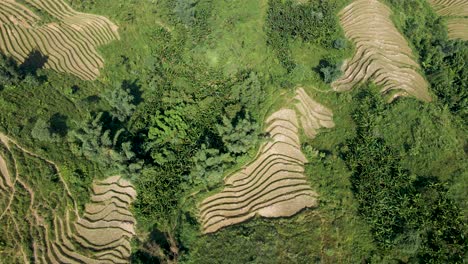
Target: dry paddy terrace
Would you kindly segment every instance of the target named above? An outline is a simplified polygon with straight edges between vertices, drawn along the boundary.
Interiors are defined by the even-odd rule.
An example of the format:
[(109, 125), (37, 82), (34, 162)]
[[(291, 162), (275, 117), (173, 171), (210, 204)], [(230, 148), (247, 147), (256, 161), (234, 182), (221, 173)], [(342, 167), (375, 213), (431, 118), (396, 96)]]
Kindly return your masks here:
[[(21, 1), (9, 0), (0, 0), (0, 51), (15, 58), (19, 63), (23, 63), (33, 51), (38, 51), (46, 58), (45, 67), (60, 72), (72, 74), (84, 80), (95, 80), (99, 75), (99, 69), (103, 67), (104, 61), (97, 51), (97, 47), (108, 43), (119, 38), (118, 27), (105, 17), (89, 14), (81, 13), (74, 10), (62, 0), (25, 0)], [(42, 16), (33, 11), (42, 11)]]
[(457, 39), (468, 40), (468, 0), (428, 0), (435, 10), (438, 15), (446, 17), (449, 39)]
[(291, 216), (306, 208), (316, 207), (318, 194), (313, 191), (304, 174), (304, 164), (308, 162), (301, 150), (299, 134), (300, 121), (306, 135), (310, 138), (314, 138), (319, 128), (324, 127), (330, 128), (334, 126), (331, 111), (314, 101), (300, 87), (296, 96), (297, 102), (296, 106), (300, 114), (300, 120), (295, 110), (284, 108), (272, 114), (266, 121), (267, 127), (266, 131), (269, 135), (271, 140), (262, 145), (256, 159), (241, 170), (225, 179), (225, 187), (222, 191), (207, 198), (200, 204), (200, 212), (204, 233), (211, 233), (227, 226), (243, 222), (257, 215), (265, 217), (284, 217)]
[(420, 73), (420, 66), (416, 61), (406, 40), (396, 28), (391, 19), (391, 10), (385, 5), (377, 0), (355, 0), (340, 12), (340, 22), (345, 32), (346, 37), (352, 41), (356, 47), (354, 56), (345, 62), (343, 68), (344, 76), (332, 84), (334, 91), (347, 91), (359, 84), (369, 80), (383, 87), (381, 93), (387, 96), (390, 102), (397, 97), (410, 95), (424, 101), (431, 101), (428, 89), (428, 83)]

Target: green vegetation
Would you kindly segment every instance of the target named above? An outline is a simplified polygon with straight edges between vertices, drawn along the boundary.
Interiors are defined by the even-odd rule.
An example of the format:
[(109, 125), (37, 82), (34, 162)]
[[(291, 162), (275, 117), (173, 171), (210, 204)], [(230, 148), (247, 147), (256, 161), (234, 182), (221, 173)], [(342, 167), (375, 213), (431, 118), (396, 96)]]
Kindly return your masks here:
[(266, 30), (268, 39), (267, 42), (276, 52), (281, 63), (289, 72), (293, 70), (296, 65), (292, 57), (289, 45), (290, 39), (300, 39), (305, 42), (310, 42), (321, 45), (326, 48), (331, 48), (335, 37), (338, 35), (339, 29), (338, 21), (335, 15), (336, 11), (336, 5), (335, 1), (309, 1), (305, 4), (298, 4), (291, 0), (284, 1), (280, 0), (270, 0), (267, 15), (267, 21)]
[[(120, 40), (99, 48), (106, 65), (96, 81), (83, 81), (73, 76), (15, 63), (10, 57), (0, 56), (0, 130), (34, 152), (58, 165), (80, 209), (88, 202), (92, 179), (121, 174), (132, 181), (139, 195), (132, 208), (138, 222), (132, 257), (134, 263), (355, 263), (462, 263), (467, 257), (468, 216), (466, 146), (468, 42), (448, 40), (444, 24), (424, 0), (409, 1), (385, 0), (394, 11), (394, 22), (410, 43), (437, 100), (426, 104), (411, 98), (399, 98), (389, 105), (375, 92), (381, 88), (366, 83), (348, 93), (333, 93), (329, 84), (341, 76), (340, 65), (353, 51), (340, 26), (337, 14), (349, 1), (341, 0), (312, 0), (308, 1), (276, 0), (252, 1), (248, 0), (90, 1), (68, 0), (70, 5), (80, 11), (106, 16), (119, 26)], [(197, 206), (200, 200), (223, 187), (223, 178), (252, 160), (266, 135), (262, 134), (265, 116), (291, 103), (292, 90), (301, 85), (315, 100), (333, 110), (336, 127), (309, 140), (302, 134), (303, 150), (309, 161), (306, 167), (307, 179), (319, 196), (319, 208), (305, 210), (291, 218), (254, 220), (225, 228), (213, 234), (201, 235)], [(46, 200), (48, 191), (60, 194), (52, 170), (34, 158), (25, 161), (32, 184), (41, 183), (40, 199)], [(29, 200), (15, 201), (15, 212), (28, 207)], [(13, 235), (8, 233), (7, 239), (0, 238), (0, 252)], [(55, 208), (56, 198), (50, 201), (50, 208)], [(32, 168), (44, 172), (39, 175)]]
[[(381, 250), (380, 254), (386, 258), (390, 258), (423, 263), (461, 263), (463, 259), (468, 241), (465, 237), (467, 231), (462, 219), (459, 208), (453, 200), (448, 197), (447, 188), (432, 171), (425, 174), (415, 168), (405, 168), (402, 161), (406, 153), (387, 143), (387, 134), (381, 131), (388, 123), (383, 121), (385, 116), (390, 114), (393, 106), (386, 105), (378, 95), (368, 90), (363, 90), (357, 96), (356, 109), (351, 113), (357, 125), (357, 135), (342, 146), (343, 157), (352, 174), (351, 179), (352, 187), (359, 205), (359, 212), (369, 224), (374, 238), (378, 246)], [(425, 133), (407, 141), (408, 155), (417, 156), (424, 155), (413, 150), (424, 145), (425, 151), (440, 152), (439, 148), (449, 146), (440, 146), (437, 141), (428, 141)], [(418, 126), (425, 126), (425, 130), (430, 129), (430, 124), (423, 124), (418, 120), (425, 120), (426, 116), (422, 113), (416, 122), (409, 121), (409, 126), (414, 129)], [(455, 150), (460, 147), (455, 137), (455, 143), (451, 147)], [(456, 159), (458, 153), (447, 154)], [(405, 127), (400, 125), (399, 129), (404, 131)], [(435, 162), (442, 157), (436, 156)]]
[[(42, 231), (42, 226), (40, 229), (36, 216), (40, 215), (46, 229), (48, 224), (53, 222), (57, 214), (62, 215), (64, 211), (73, 208), (73, 203), (65, 188), (55, 167), (49, 162), (26, 151), (20, 146), (12, 142), (8, 142), (8, 146), (2, 143), (0, 145), (0, 154), (7, 164), (11, 179), (11, 185), (6, 188), (2, 188), (3, 195), (0, 200), (2, 225), (0, 225), (0, 231), (2, 235), (0, 239), (0, 256), (2, 260), (8, 263), (20, 263), (27, 254), (31, 254), (29, 247), (24, 247), (34, 240), (43, 247), (46, 242), (45, 234), (53, 236)], [(81, 184), (89, 184), (87, 181)]]
[(57, 135), (52, 133), (51, 131), (50, 124), (44, 120), (42, 119), (38, 119), (35, 124), (31, 132), (31, 136), (35, 139), (39, 140), (40, 141), (52, 142), (58, 140)]

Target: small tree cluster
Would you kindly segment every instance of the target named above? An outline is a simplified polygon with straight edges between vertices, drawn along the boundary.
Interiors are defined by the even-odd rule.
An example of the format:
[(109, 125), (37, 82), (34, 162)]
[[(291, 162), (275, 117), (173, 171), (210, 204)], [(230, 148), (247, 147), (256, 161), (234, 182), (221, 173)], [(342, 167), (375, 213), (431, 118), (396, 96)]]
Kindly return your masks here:
[(238, 156), (246, 153), (250, 150), (252, 146), (256, 144), (258, 137), (257, 130), (258, 132), (259, 127), (258, 123), (250, 119), (249, 113), (246, 117), (239, 120), (233, 124), (227, 117), (223, 117), (222, 124), (217, 126), (218, 132), (221, 137), (225, 147), (226, 147), (228, 153), (233, 156)]
[(79, 129), (70, 131), (68, 135), (68, 139), (75, 154), (86, 157), (89, 160), (95, 161), (106, 169), (114, 170), (120, 173), (123, 172), (132, 175), (141, 169), (142, 163), (135, 159), (136, 156), (132, 149), (132, 144), (130, 141), (120, 142), (124, 132), (124, 128), (114, 132), (109, 129), (104, 129), (102, 121), (103, 113), (99, 113), (96, 117), (92, 118), (91, 116), (81, 124), (79, 124)]

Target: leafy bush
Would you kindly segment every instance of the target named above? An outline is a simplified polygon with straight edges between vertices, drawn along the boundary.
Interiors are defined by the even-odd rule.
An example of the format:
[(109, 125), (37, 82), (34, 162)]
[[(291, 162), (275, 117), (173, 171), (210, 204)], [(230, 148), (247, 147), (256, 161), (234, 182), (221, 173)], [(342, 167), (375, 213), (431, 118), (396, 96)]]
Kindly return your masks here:
[(334, 39), (333, 46), (336, 50), (337, 49), (341, 50), (346, 48), (347, 47), (347, 43), (346, 39), (342, 38), (339, 38), (335, 40)]
[(187, 26), (191, 26), (195, 21), (195, 16), (196, 10), (195, 8), (199, 0), (176, 0), (175, 9), (174, 7), (174, 12), (183, 24)]
[(293, 1), (289, 0), (284, 1), (280, 0), (270, 0), (267, 17), (268, 33), (278, 32), (285, 41), (288, 38), (300, 38), (305, 41), (325, 45), (329, 45), (333, 35), (337, 32), (338, 28), (337, 20), (334, 14), (335, 10), (334, 4), (329, 1), (313, 1), (303, 4), (297, 4)]
[(164, 225), (163, 222), (172, 220), (170, 216), (174, 214), (174, 210), (177, 208), (182, 190), (180, 187), (181, 182), (181, 178), (176, 176), (177, 171), (170, 170), (170, 168), (146, 167), (141, 172), (138, 177), (135, 177), (134, 182), (135, 186), (139, 190), (138, 195), (138, 199), (135, 201), (134, 206), (139, 217), (149, 222), (156, 221), (160, 224)]
[(35, 139), (46, 142), (54, 142), (58, 140), (58, 135), (51, 132), (51, 130), (50, 123), (46, 121), (41, 118), (39, 118), (36, 122), (31, 132), (31, 136)]
[(316, 68), (325, 83), (330, 83), (334, 81), (339, 78), (342, 74), (341, 67), (341, 63), (334, 63), (329, 60), (325, 59), (322, 59), (319, 64), (320, 65)]
[(175, 0), (173, 11), (177, 21), (182, 23), (189, 32), (192, 37), (197, 40), (201, 39), (209, 34), (210, 30), (208, 26), (208, 19), (211, 15), (212, 7), (212, 0), (206, 0), (202, 1), (198, 0)]
[(148, 138), (149, 140), (146, 145), (146, 149), (150, 151), (152, 157), (157, 164), (163, 164), (169, 161), (174, 161), (176, 156), (175, 152), (182, 147), (188, 138), (187, 131), (189, 130), (189, 126), (185, 121), (183, 117), (184, 115), (181, 109), (168, 109), (164, 113), (158, 112), (153, 116), (149, 125)]

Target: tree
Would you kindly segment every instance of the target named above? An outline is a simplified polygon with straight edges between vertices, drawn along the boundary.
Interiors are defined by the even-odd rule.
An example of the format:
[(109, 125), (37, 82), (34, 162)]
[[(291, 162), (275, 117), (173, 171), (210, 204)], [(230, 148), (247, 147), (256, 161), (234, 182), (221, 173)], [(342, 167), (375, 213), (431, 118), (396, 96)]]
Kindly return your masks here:
[(142, 161), (136, 158), (136, 156), (132, 149), (132, 145), (130, 141), (120, 142), (125, 131), (124, 129), (120, 129), (114, 132), (108, 129), (104, 129), (102, 121), (103, 114), (102, 112), (93, 117), (89, 116), (85, 121), (78, 125), (78, 129), (70, 131), (68, 135), (68, 140), (72, 145), (71, 147), (75, 154), (96, 162), (107, 169), (113, 170), (119, 173), (125, 173), (128, 175), (135, 175), (142, 167)]
[(35, 139), (45, 142), (53, 142), (58, 141), (58, 135), (56, 134), (51, 133), (50, 123), (40, 118), (36, 121), (36, 122), (31, 132), (31, 136)]
[(342, 74), (341, 67), (341, 63), (335, 63), (330, 60), (324, 59), (323, 59), (319, 62), (318, 71), (322, 78), (325, 83), (330, 83), (334, 81), (339, 78)]
[(152, 157), (157, 164), (162, 164), (175, 159), (175, 152), (185, 144), (188, 138), (188, 134), (189, 127), (183, 117), (183, 109), (179, 107), (180, 108), (169, 109), (161, 113), (159, 110), (155, 115), (151, 117), (147, 136), (148, 140), (146, 143), (146, 150), (150, 151)]
[(234, 103), (228, 106), (232, 109), (237, 109), (234, 111), (227, 111), (228, 117), (233, 118), (243, 109), (247, 109), (248, 112), (253, 113), (257, 112), (259, 108), (263, 102), (265, 97), (265, 91), (264, 86), (256, 72), (251, 71), (240, 75), (241, 81), (230, 88), (229, 99)]
[(111, 116), (122, 122), (126, 121), (130, 117), (131, 117), (136, 108), (134, 104), (134, 97), (129, 90), (124, 88), (123, 85), (117, 85), (114, 89), (106, 94), (105, 98), (109, 103), (111, 107), (111, 111), (110, 112)]
[(233, 121), (224, 116), (222, 120), (222, 125), (217, 125), (218, 132), (221, 137), (225, 147), (226, 147), (228, 153), (233, 156), (238, 156), (247, 153), (256, 143), (258, 139), (258, 132), (259, 127), (258, 123), (251, 119), (248, 112), (244, 118), (240, 118), (233, 123)]
[(8, 57), (0, 53), (0, 90), (1, 90), (6, 86), (13, 85), (19, 82), (20, 77), (18, 65), (16, 63), (11, 57)]
[(217, 184), (222, 177), (227, 166), (232, 164), (235, 160), (227, 153), (220, 153), (219, 149), (208, 148), (204, 145), (202, 145), (201, 149), (196, 153), (192, 159), (194, 165), (190, 175), (191, 183), (198, 184), (202, 183), (209, 188)]

